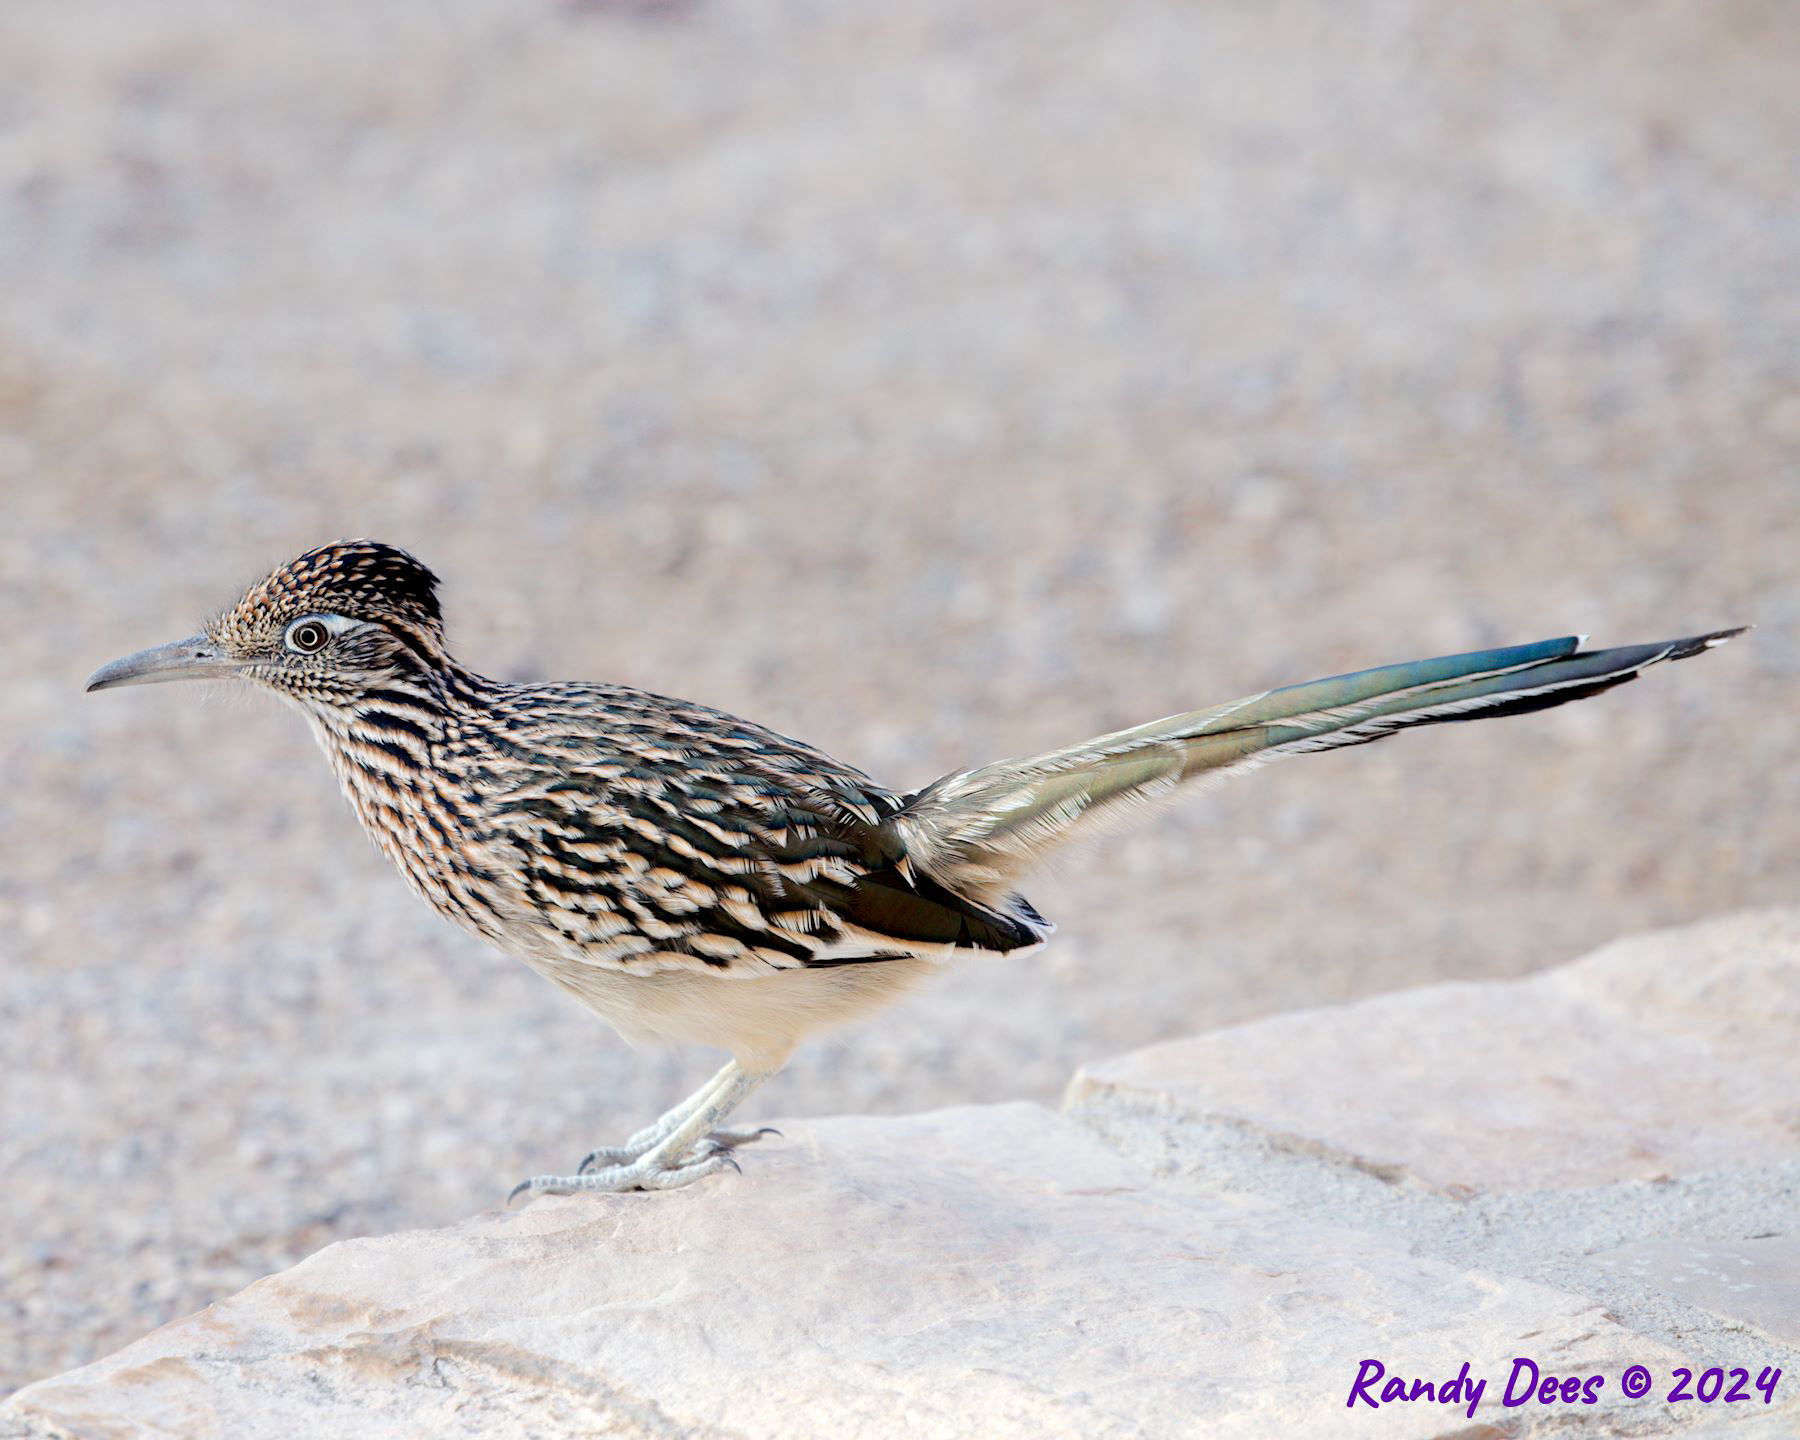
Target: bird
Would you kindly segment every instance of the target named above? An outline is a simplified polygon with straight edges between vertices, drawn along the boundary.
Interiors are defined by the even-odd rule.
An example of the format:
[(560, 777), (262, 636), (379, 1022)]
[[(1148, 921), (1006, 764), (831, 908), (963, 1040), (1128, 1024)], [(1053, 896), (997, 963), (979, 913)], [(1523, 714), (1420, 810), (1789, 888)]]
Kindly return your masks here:
[(613, 683), (505, 683), (476, 674), (448, 650), (437, 576), (405, 549), (359, 538), (319, 546), (276, 568), (193, 636), (122, 657), (92, 674), (87, 690), (209, 676), (270, 690), (304, 713), (360, 823), (417, 894), (442, 915), (546, 976), (635, 1044), (707, 1044), (731, 1056), (695, 1093), (620, 1144), (594, 1148), (572, 1174), (531, 1176), (509, 1195), (671, 1190), (737, 1165), (737, 1149), (772, 1132), (723, 1125), (809, 1034), (874, 1010), (961, 956), (1032, 952), (1054, 929), (1019, 889), (1025, 874), (1061, 845), (1172, 795), (1292, 755), (1373, 742), (1417, 726), (1528, 713), (1601, 694), (1658, 665), (1722, 645), (1748, 626), (1653, 643), (1589, 650), (1582, 635), (1383, 666), (1251, 695), (1041, 753), (947, 774), (914, 791), (893, 790), (815, 748), (714, 708)]

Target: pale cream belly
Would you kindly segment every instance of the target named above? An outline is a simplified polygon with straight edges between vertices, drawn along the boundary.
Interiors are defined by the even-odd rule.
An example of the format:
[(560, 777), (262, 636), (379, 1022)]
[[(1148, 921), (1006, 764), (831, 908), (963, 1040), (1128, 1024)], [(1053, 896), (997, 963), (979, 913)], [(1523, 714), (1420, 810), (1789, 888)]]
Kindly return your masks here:
[(607, 1021), (629, 1043), (697, 1043), (725, 1048), (747, 1069), (760, 1073), (780, 1068), (800, 1040), (822, 1029), (844, 1023), (896, 999), (940, 966), (936, 961), (915, 957), (731, 978), (696, 971), (671, 969), (636, 975), (609, 968), (522, 956), (526, 961)]

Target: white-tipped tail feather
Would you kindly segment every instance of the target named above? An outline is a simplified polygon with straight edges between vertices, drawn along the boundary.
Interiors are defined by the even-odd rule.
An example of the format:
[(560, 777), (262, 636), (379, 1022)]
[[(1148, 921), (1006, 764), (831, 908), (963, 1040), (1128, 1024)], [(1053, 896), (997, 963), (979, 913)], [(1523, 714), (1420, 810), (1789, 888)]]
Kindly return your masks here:
[(1652, 644), (1583, 652), (1579, 636), (1363, 671), (1254, 695), (1220, 706), (1166, 718), (1055, 751), (951, 774), (913, 795), (898, 819), (911, 861), (957, 891), (997, 904), (1024, 872), (1066, 840), (1102, 819), (1122, 816), (1195, 780), (1217, 780), (1283, 756), (1370, 742), (1413, 726), (1523, 713), (1590, 696), (1631, 680), (1646, 667), (1722, 645), (1741, 628)]

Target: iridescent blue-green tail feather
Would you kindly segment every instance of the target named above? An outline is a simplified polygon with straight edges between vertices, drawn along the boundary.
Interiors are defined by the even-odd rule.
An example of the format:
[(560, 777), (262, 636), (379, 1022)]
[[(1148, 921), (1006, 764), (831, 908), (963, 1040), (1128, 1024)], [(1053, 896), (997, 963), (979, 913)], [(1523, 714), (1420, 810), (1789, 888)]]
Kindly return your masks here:
[(1410, 727), (1526, 713), (1582, 699), (1628, 682), (1653, 664), (1692, 657), (1743, 632), (1740, 627), (1670, 641), (1588, 651), (1577, 636), (1380, 667), (1269, 691), (1213, 708), (1177, 715), (1061, 749), (946, 776), (911, 797), (897, 822), (912, 861), (958, 890), (998, 902), (1019, 874), (1079, 831), (1168, 794), (1185, 782), (1219, 778), (1289, 754), (1368, 743)]

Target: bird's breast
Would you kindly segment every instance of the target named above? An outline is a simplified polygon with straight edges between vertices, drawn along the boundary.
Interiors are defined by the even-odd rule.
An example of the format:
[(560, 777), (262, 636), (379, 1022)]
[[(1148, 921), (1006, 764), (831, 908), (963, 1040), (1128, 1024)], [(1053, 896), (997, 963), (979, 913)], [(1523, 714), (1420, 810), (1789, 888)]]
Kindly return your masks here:
[(377, 848), (395, 865), (410, 888), (443, 916), (491, 941), (499, 942), (504, 926), (498, 903), (500, 894), (491, 865), (485, 859), (476, 801), (436, 764), (432, 746), (398, 751), (393, 746), (326, 731), (320, 739), (350, 806)]

